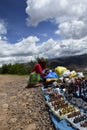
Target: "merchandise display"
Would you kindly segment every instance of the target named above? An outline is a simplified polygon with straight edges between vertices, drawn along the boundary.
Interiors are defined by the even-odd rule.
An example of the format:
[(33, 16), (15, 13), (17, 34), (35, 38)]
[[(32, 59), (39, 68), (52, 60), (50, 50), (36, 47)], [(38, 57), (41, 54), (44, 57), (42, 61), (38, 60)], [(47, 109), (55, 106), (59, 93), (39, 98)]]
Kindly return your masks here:
[[(55, 117), (58, 119), (58, 127), (61, 121), (65, 121), (66, 119), (66, 122), (70, 123), (72, 128), (75, 129), (82, 130), (86, 130), (87, 128), (87, 103), (84, 99), (80, 97), (80, 98), (76, 96), (75, 95), (74, 93), (70, 93), (70, 89), (67, 89), (64, 84), (64, 83), (59, 85), (59, 84), (54, 85), (54, 82), (52, 86), (52, 84), (48, 87), (47, 88), (43, 87), (42, 89), (44, 97), (45, 97), (47, 106), (48, 106), (49, 110), (54, 116)], [(57, 127), (56, 130), (58, 129)], [(62, 130), (64, 129), (59, 129)], [(66, 124), (67, 126), (67, 123)]]
[[(65, 69), (64, 72), (63, 74), (62, 72), (62, 76), (57, 79), (49, 78), (47, 79), (45, 85), (44, 83), (44, 87), (42, 87), (42, 91), (46, 101), (46, 105), (48, 106), (49, 114), (50, 112), (51, 119), (54, 125), (56, 130), (87, 130), (87, 80), (84, 76), (82, 72), (75, 73), (77, 72), (74, 71), (70, 72), (70, 71)], [(59, 69), (59, 70), (56, 71), (59, 72), (60, 69), (61, 68), (56, 68)]]

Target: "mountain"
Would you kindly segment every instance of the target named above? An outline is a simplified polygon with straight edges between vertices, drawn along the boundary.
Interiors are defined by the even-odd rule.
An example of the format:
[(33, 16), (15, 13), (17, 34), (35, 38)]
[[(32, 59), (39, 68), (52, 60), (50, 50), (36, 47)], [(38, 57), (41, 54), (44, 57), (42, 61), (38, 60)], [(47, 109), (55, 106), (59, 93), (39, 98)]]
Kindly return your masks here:
[(51, 68), (55, 68), (57, 66), (63, 66), (68, 68), (69, 69), (73, 70), (77, 70), (86, 72), (87, 70), (87, 54), (82, 54), (84, 55), (79, 55), (66, 57), (58, 58), (50, 59), (49, 61)]

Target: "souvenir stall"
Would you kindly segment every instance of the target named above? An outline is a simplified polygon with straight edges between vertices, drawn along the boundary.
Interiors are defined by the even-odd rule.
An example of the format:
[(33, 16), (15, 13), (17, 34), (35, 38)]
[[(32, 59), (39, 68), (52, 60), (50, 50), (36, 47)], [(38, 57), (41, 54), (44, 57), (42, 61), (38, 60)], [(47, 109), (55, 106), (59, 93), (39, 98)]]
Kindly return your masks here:
[(44, 83), (44, 86), (41, 88), (43, 93), (44, 99), (45, 97), (46, 105), (47, 106), (50, 116), (50, 117), (56, 130), (87, 130), (87, 80), (84, 76), (82, 72), (78, 72), (78, 73), (74, 71), (70, 72), (69, 70), (65, 70), (60, 77), (58, 74), (58, 77), (47, 77)]

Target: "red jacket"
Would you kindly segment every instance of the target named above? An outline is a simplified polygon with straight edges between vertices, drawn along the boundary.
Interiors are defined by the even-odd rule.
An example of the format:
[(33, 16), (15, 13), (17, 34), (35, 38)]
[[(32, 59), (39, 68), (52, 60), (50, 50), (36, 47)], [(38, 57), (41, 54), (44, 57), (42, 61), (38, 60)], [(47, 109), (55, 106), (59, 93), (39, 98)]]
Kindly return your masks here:
[(37, 73), (42, 74), (42, 71), (47, 67), (43, 66), (42, 66), (38, 63), (36, 64), (35, 65), (33, 71), (35, 71)]

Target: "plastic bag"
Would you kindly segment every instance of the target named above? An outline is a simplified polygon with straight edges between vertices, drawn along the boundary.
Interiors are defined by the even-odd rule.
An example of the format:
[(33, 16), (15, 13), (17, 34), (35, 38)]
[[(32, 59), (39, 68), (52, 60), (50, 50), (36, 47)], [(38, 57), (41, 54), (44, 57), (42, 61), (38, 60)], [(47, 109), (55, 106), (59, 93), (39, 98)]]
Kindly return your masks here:
[(58, 77), (61, 77), (63, 73), (68, 69), (62, 66), (58, 66), (55, 68), (55, 72), (60, 76)]

